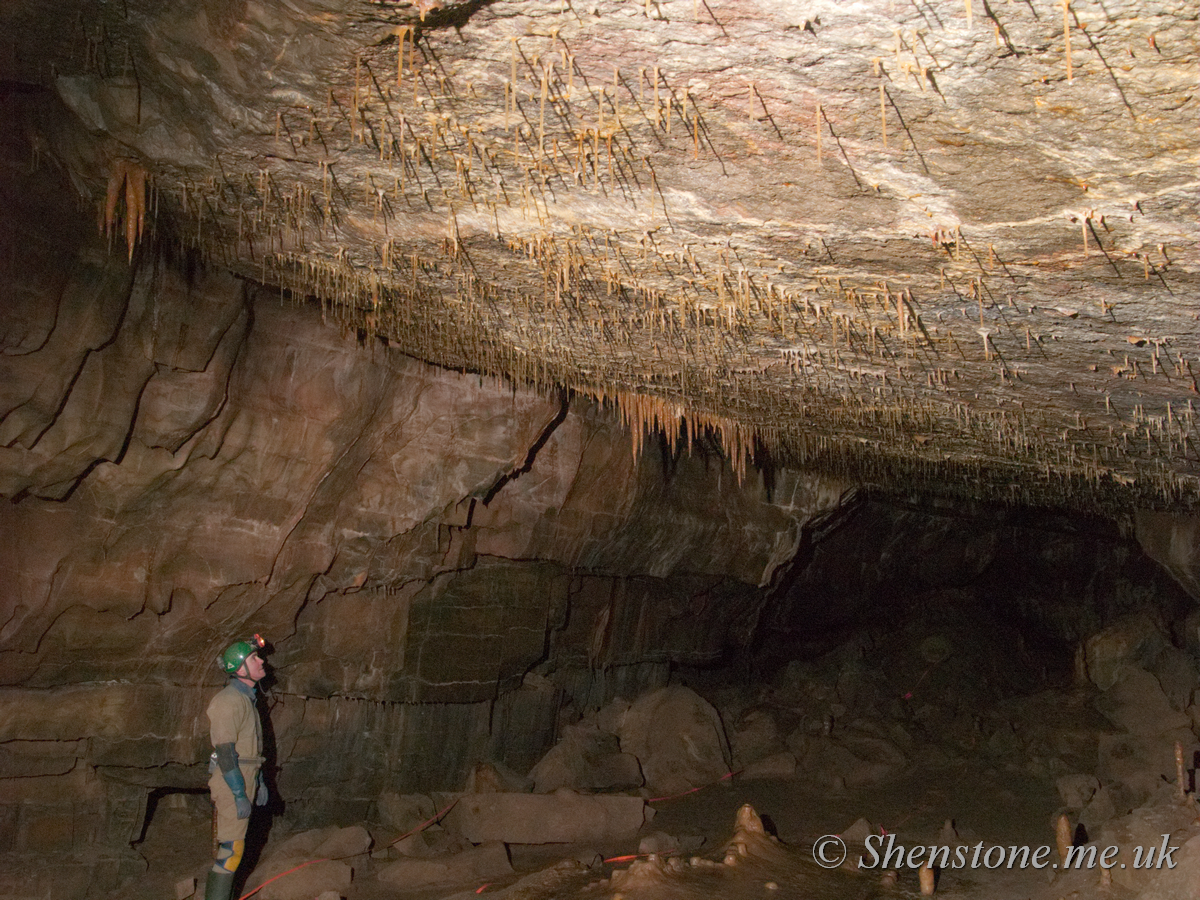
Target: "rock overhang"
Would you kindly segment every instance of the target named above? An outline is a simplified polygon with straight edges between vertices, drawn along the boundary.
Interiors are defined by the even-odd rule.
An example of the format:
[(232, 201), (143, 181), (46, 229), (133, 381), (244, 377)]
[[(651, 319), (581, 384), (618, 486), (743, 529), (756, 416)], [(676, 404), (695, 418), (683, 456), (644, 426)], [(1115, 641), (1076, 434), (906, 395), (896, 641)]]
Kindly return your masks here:
[[(18, 5), (8, 16), (46, 49), (53, 85), (88, 133), (52, 145), (97, 204), (122, 172), (138, 166), (150, 177), (150, 226), (241, 275), (323, 303), (331, 318), (438, 364), (501, 375), (548, 390), (562, 386), (615, 405), (635, 432), (661, 430), (671, 443), (717, 434), (739, 470), (768, 456), (906, 490), (913, 486), (1007, 500), (1115, 508), (1193, 505), (1196, 496), (1197, 294), (1195, 14), (1186, 4), (1011, 4), (972, 11), (970, 4), (637, 4), (312, 2), (196, 3), (168, 10), (134, 2), (123, 12), (64, 2), (56, 25)], [(111, 216), (128, 218), (123, 181)]]

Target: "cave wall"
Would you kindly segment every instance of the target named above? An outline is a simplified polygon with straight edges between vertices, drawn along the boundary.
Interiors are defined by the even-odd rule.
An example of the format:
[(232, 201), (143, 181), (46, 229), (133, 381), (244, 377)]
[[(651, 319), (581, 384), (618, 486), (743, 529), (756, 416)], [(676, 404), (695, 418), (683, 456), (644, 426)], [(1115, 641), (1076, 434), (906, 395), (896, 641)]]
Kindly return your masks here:
[[(953, 524), (909, 526), (876, 507), (815, 556), (791, 562), (821, 524), (845, 509), (850, 484), (783, 468), (737, 480), (719, 448), (703, 440), (685, 451), (653, 443), (638, 451), (612, 411), (569, 396), (546, 396), (509, 383), (431, 367), (325, 319), (320, 307), (283, 298), (186, 253), (174, 258), (166, 233), (132, 262), (96, 239), (90, 213), (74, 209), (58, 172), (6, 154), (0, 187), (3, 278), (0, 366), (0, 590), (0, 852), (69, 855), (63, 870), (85, 887), (116, 884), (140, 864), (128, 847), (144, 826), (147, 796), (155, 789), (201, 787), (207, 750), (203, 708), (221, 681), (212, 660), (230, 639), (258, 630), (272, 640), (272, 776), (296, 821), (358, 821), (384, 792), (461, 788), (475, 762), (490, 758), (524, 771), (553, 740), (563, 710), (581, 712), (665, 681), (672, 667), (713, 667), (766, 637), (788, 653), (814, 632), (819, 612), (861, 610), (901, 584), (932, 592), (1022, 557), (996, 554), (1016, 531), (987, 529), (959, 542)], [(1139, 537), (1164, 536), (1180, 583), (1195, 577), (1196, 542), (1185, 520), (1140, 518)], [(762, 618), (771, 588), (794, 577), (769, 619)], [(859, 582), (847, 578), (844, 566), (874, 566)], [(1075, 598), (1063, 595), (1055, 608), (1067, 616)]]
[(7, 573), (0, 596), (0, 851), (74, 853), (82, 878), (112, 884), (138, 864), (127, 848), (141, 831), (150, 790), (202, 786), (208, 749), (203, 707), (221, 682), (214, 656), (230, 640), (257, 630), (271, 640), (273, 778), (298, 819), (361, 818), (384, 790), (460, 789), (475, 762), (489, 758), (525, 769), (553, 742), (560, 706), (584, 707), (664, 682), (671, 664), (712, 665), (748, 643), (768, 585), (793, 553), (809, 520), (839, 506), (848, 485), (787, 470), (739, 481), (715, 447), (676, 452), (652, 442), (638, 451), (615, 415), (602, 407), (469, 374), (436, 369), (326, 321), (319, 306), (293, 302), (193, 260), (129, 262), (76, 225), (63, 231), (53, 267), (53, 240), (31, 226), (55, 278), (36, 267), (10, 267), (0, 385), (0, 563)]

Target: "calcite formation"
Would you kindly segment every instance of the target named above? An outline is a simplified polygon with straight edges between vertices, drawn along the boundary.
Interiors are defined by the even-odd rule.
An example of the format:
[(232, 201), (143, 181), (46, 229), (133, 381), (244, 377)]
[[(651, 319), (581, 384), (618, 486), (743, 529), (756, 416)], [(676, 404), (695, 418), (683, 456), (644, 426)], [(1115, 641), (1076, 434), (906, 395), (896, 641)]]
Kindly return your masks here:
[[(739, 472), (765, 454), (859, 477), (1020, 501), (1166, 506), (1196, 502), (1197, 270), (1195, 11), (1190, 3), (1082, 2), (783, 2), (459, 2), (426, 5), (384, 0), (314, 0), (102, 5), (10, 3), (2, 21), (29, 40), (10, 59), (14, 77), (52, 89), (70, 111), (69, 123), (43, 118), (29, 130), (36, 155), (60, 163), (132, 255), (143, 213), (155, 235), (252, 279), (320, 300), (338, 322), (387, 339), (421, 358), (610, 400), (636, 429), (660, 430), (671, 444), (716, 434)], [(152, 184), (143, 201), (136, 189), (143, 170)]]

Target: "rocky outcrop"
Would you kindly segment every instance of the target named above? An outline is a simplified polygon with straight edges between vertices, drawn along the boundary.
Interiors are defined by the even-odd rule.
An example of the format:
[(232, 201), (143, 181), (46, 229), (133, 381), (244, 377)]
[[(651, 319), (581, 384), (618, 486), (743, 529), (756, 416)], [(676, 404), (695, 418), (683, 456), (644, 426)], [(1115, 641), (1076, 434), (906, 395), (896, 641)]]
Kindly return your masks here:
[[(1022, 500), (1194, 497), (1192, 317), (1178, 299), (1196, 285), (1191, 10), (1177, 2), (1149, 16), (1125, 0), (1066, 24), (1059, 54), (1057, 22), (1017, 7), (963, 26), (959, 10), (865, 4), (683, 12), (602, 2), (586, 15), (539, 5), (326, 3), (80, 6), (19, 0), (0, 12), (14, 48), (1, 62), (0, 207), (0, 536), (0, 850), (73, 855), (73, 881), (94, 893), (127, 875), (150, 791), (202, 785), (203, 703), (217, 685), (212, 656), (232, 637), (261, 630), (275, 645), (270, 771), (296, 820), (360, 821), (380, 797), (414, 788), (457, 788), (483, 757), (526, 772), (569, 718), (666, 682), (670, 667), (715, 665), (770, 631), (767, 649), (794, 652), (816, 623), (835, 631), (897, 584), (921, 584), (921, 598), (951, 606), (960, 583), (1019, 561), (1056, 576), (1056, 548), (1001, 556), (1011, 531), (958, 541), (953, 525), (897, 527), (873, 563), (851, 546), (844, 568), (875, 569), (825, 595), (810, 588), (842, 565), (826, 554), (805, 577), (791, 563), (814, 519), (836, 508), (857, 477)], [(783, 469), (735, 474), (717, 444), (772, 448), (846, 474), (828, 479)], [(923, 653), (903, 680), (914, 687), (967, 627), (958, 613), (934, 634), (898, 627)], [(688, 416), (689, 447), (643, 445), (620, 422), (676, 422)], [(1073, 604), (1058, 601), (1045, 634), (1086, 634)], [(789, 582), (772, 617), (763, 617), (766, 586)], [(1164, 556), (1186, 586), (1195, 566), (1173, 550)], [(320, 310), (260, 281), (321, 296)], [(528, 383), (575, 386), (580, 394), (530, 391)], [(625, 418), (586, 397), (616, 396)], [(95, 211), (112, 245), (93, 238)]]
[[(1193, 3), (1119, 0), (1051, 15), (1031, 2), (976, 8), (960, 2), (676, 5), (668, 9), (597, 0), (585, 12), (523, 0), (421, 4), (367, 0), (194, 0), (183, 7), (136, 0), (97, 9), (75, 0), (10, 0), (0, 22), (25, 50), (5, 57), (5, 78), (36, 85), (62, 105), (61, 122), (35, 121), (28, 143), (71, 171), (74, 185), (102, 213), (118, 253), (133, 252), (130, 217), (166, 228), (246, 277), (323, 297), (367, 332), (381, 333), (421, 358), (641, 401), (647, 420), (709, 419), (731, 446), (749, 443), (902, 487), (911, 484), (1019, 502), (1058, 500), (1103, 507), (1196, 501), (1200, 487), (1194, 443), (1198, 322), (1181, 298), (1198, 294)], [(158, 192), (139, 216), (108, 200), (138, 171), (150, 176)]]

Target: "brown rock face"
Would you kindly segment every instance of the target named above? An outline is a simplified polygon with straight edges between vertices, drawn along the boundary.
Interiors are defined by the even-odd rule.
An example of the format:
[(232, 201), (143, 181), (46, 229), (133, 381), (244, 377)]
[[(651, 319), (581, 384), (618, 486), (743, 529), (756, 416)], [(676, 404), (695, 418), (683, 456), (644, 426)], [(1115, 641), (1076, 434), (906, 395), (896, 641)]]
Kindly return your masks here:
[(448, 824), (472, 843), (495, 841), (516, 844), (562, 843), (585, 843), (635, 835), (649, 815), (644, 798), (633, 796), (579, 794), (565, 788), (551, 794), (499, 793), (464, 795), (448, 816)]
[[(202, 708), (220, 680), (213, 659), (230, 639), (258, 630), (274, 644), (273, 759), (280, 787), (300, 818), (356, 817), (384, 791), (459, 786), (474, 763), (488, 755), (527, 769), (551, 741), (563, 689), (589, 683), (593, 665), (618, 674), (594, 699), (659, 683), (672, 663), (709, 663), (746, 644), (765, 586), (794, 551), (809, 517), (837, 506), (845, 488), (831, 481), (780, 470), (769, 492), (758, 475), (740, 482), (720, 455), (664, 456), (656, 445), (632, 453), (630, 436), (608, 411), (586, 402), (516, 388), (492, 378), (440, 370), (324, 322), (319, 308), (289, 303), (218, 270), (130, 267), (80, 235), (80, 250), (63, 276), (4, 312), (13, 323), (0, 397), (6, 446), (1, 449), (0, 564), (11, 575), (0, 588), (0, 739), (5, 785), (39, 775), (37, 794), (4, 791), (9, 849), (114, 856), (106, 875), (89, 862), (79, 878), (114, 881), (137, 859), (121, 855), (141, 826), (149, 789), (199, 787), (207, 751)], [(558, 687), (521, 684), (535, 664), (556, 675)]]
[[(14, 0), (0, 10), (12, 46), (0, 54), (0, 671), (0, 852), (58, 854), (75, 896), (109, 889), (141, 864), (127, 849), (144, 822), (148, 792), (203, 784), (204, 704), (219, 680), (212, 659), (229, 640), (257, 630), (273, 641), (271, 773), (296, 820), (357, 822), (381, 794), (456, 787), (484, 757), (526, 771), (549, 745), (567, 705), (579, 712), (665, 685), (670, 667), (711, 665), (748, 646), (767, 621), (779, 657), (810, 636), (815, 596), (832, 626), (894, 584), (928, 584), (949, 605), (956, 577), (996, 570), (1008, 532), (957, 542), (953, 525), (927, 529), (916, 553), (888, 545), (867, 568), (853, 551), (805, 576), (790, 565), (812, 529), (858, 483), (1128, 512), (1136, 501), (1180, 514), (1138, 521), (1143, 544), (1197, 597), (1194, 527), (1184, 515), (1200, 495), (1196, 431), (1199, 266), (1195, 179), (1195, 11), (1188, 2), (1071, 4), (1065, 21), (1031, 3), (993, 5), (972, 19), (957, 2), (764, 4), (458, 2), (413, 5), (369, 0), (189, 0), (173, 4)], [(805, 587), (844, 565), (848, 575), (834, 601)], [(760, 614), (782, 572), (792, 580), (772, 621)]]
[(717, 783), (730, 774), (730, 755), (728, 743), (720, 717), (716, 710), (693, 691), (683, 686), (675, 685), (648, 693), (637, 699), (623, 715), (618, 734), (622, 751), (637, 757), (641, 763), (647, 787), (652, 793), (665, 795), (682, 794), (692, 789)]

